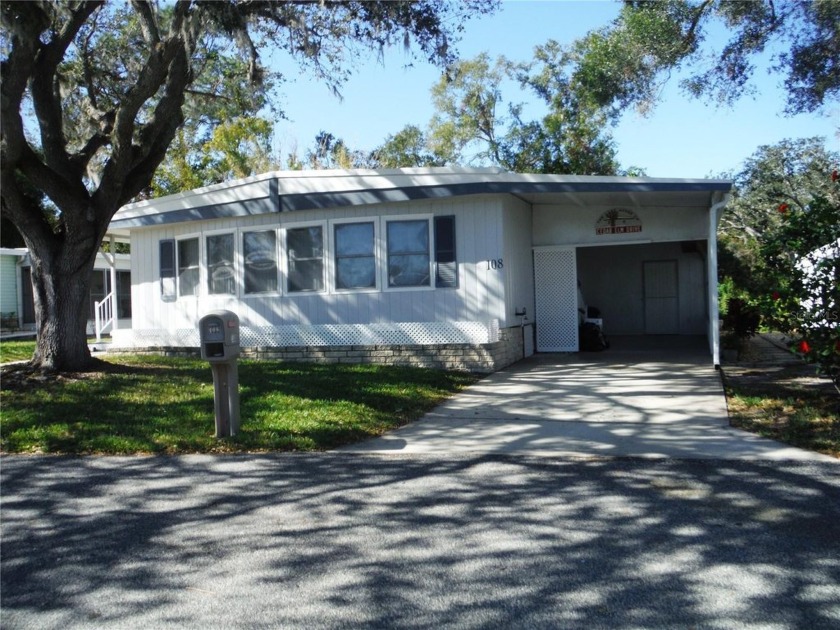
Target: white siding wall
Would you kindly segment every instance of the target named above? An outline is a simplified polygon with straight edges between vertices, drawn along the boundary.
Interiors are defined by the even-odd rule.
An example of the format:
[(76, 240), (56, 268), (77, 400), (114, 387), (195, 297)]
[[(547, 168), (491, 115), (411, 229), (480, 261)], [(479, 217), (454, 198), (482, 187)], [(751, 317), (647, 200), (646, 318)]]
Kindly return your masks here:
[[(458, 200), (427, 201), (294, 212), (235, 219), (225, 219), (175, 224), (159, 228), (136, 228), (132, 230), (133, 329), (174, 329), (195, 327), (199, 317), (211, 310), (225, 308), (237, 312), (243, 326), (268, 326), (302, 324), (337, 324), (439, 321), (484, 321), (505, 318), (504, 291), (504, 272), (490, 268), (488, 261), (504, 257), (501, 201), (490, 197), (472, 197)], [(284, 294), (265, 296), (207, 296), (206, 269), (202, 266), (199, 296), (164, 302), (160, 293), (159, 244), (160, 240), (194, 236), (199, 237), (203, 264), (205, 235), (236, 230), (237, 251), (241, 246), (241, 231), (259, 228), (286, 227), (325, 222), (325, 235), (333, 229), (330, 221), (345, 219), (375, 219), (379, 216), (454, 215), (456, 219), (456, 244), (459, 278), (458, 289), (419, 289), (336, 292), (309, 294)], [(384, 254), (384, 223), (379, 223), (379, 251)], [(241, 292), (242, 260), (238, 250), (238, 285)], [(328, 250), (325, 263), (331, 267), (331, 254)], [(385, 260), (379, 259), (378, 265), (381, 269)], [(281, 259), (285, 254), (281, 244)]]
[(504, 201), (504, 247), (505, 251), (504, 266), (506, 301), (506, 319), (501, 326), (512, 326), (522, 324), (521, 318), (515, 315), (516, 308), (526, 308), (528, 321), (533, 322), (535, 317), (534, 292), (534, 275), (532, 245), (532, 211), (530, 205), (518, 199), (510, 197)]

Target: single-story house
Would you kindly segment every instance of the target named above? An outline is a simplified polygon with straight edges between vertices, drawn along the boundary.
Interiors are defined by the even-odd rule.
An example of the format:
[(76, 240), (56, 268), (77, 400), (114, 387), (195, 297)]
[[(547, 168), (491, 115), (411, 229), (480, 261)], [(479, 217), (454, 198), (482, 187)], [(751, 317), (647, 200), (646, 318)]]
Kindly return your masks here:
[[(99, 252), (96, 258), (90, 280), (88, 334), (93, 335), (109, 332), (114, 327), (131, 328), (131, 301), (130, 254), (111, 255)], [(0, 248), (0, 313), (2, 317), (2, 328), (6, 330), (35, 331), (35, 315), (29, 252), (27, 248)], [(99, 313), (100, 331), (96, 329), (97, 309)], [(110, 317), (116, 305), (117, 318)], [(112, 293), (112, 286), (116, 286), (116, 291)]]
[(716, 229), (732, 183), (720, 180), (521, 174), (494, 168), (412, 168), (408, 169), (275, 172), (127, 205), (118, 211), (110, 226), (111, 235), (131, 241), (132, 328), (113, 332), (114, 343), (125, 347), (198, 348), (197, 322), (206, 312), (226, 308), (240, 316), (243, 355), (312, 360), (401, 362), (491, 372), (534, 352), (573, 352), (579, 350), (579, 287), (588, 305), (597, 305), (607, 335), (706, 335), (712, 363), (719, 363)]

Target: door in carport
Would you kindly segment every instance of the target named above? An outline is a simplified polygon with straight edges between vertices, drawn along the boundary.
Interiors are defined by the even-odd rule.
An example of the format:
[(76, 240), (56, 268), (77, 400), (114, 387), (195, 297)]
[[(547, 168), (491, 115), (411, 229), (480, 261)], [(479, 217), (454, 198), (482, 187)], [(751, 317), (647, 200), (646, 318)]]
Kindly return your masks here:
[(645, 324), (645, 334), (679, 334), (679, 300), (678, 269), (676, 260), (665, 260), (663, 261), (644, 261), (643, 266)]

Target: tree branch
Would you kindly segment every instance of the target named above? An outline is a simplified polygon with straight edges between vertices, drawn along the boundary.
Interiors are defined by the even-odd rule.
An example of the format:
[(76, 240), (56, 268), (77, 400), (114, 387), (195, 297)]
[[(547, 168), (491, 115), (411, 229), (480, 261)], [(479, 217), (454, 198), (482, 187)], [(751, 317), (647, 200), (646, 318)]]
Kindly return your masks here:
[(160, 42), (160, 36), (157, 23), (148, 2), (141, 0), (131, 0), (131, 4), (137, 13), (141, 26), (144, 38), (149, 45), (154, 45)]
[(30, 84), (33, 104), (41, 132), (41, 144), (46, 164), (52, 169), (69, 176), (71, 168), (69, 157), (66, 150), (66, 140), (63, 129), (62, 102), (57, 74), (57, 70), (69, 46), (85, 22), (102, 4), (101, 0), (78, 3), (71, 11), (69, 19), (55, 37), (46, 44), (40, 46)]

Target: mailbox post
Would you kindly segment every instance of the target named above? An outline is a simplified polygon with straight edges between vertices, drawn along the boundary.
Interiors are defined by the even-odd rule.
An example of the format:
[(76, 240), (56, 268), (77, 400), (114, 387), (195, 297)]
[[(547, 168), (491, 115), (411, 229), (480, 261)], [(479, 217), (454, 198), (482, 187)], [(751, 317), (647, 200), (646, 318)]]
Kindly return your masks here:
[(235, 313), (225, 310), (211, 311), (199, 320), (199, 329), (201, 358), (209, 362), (212, 370), (214, 385), (215, 417), (215, 438), (230, 437), (237, 435), (240, 423), (239, 408), (238, 357), (240, 353), (239, 318)]

